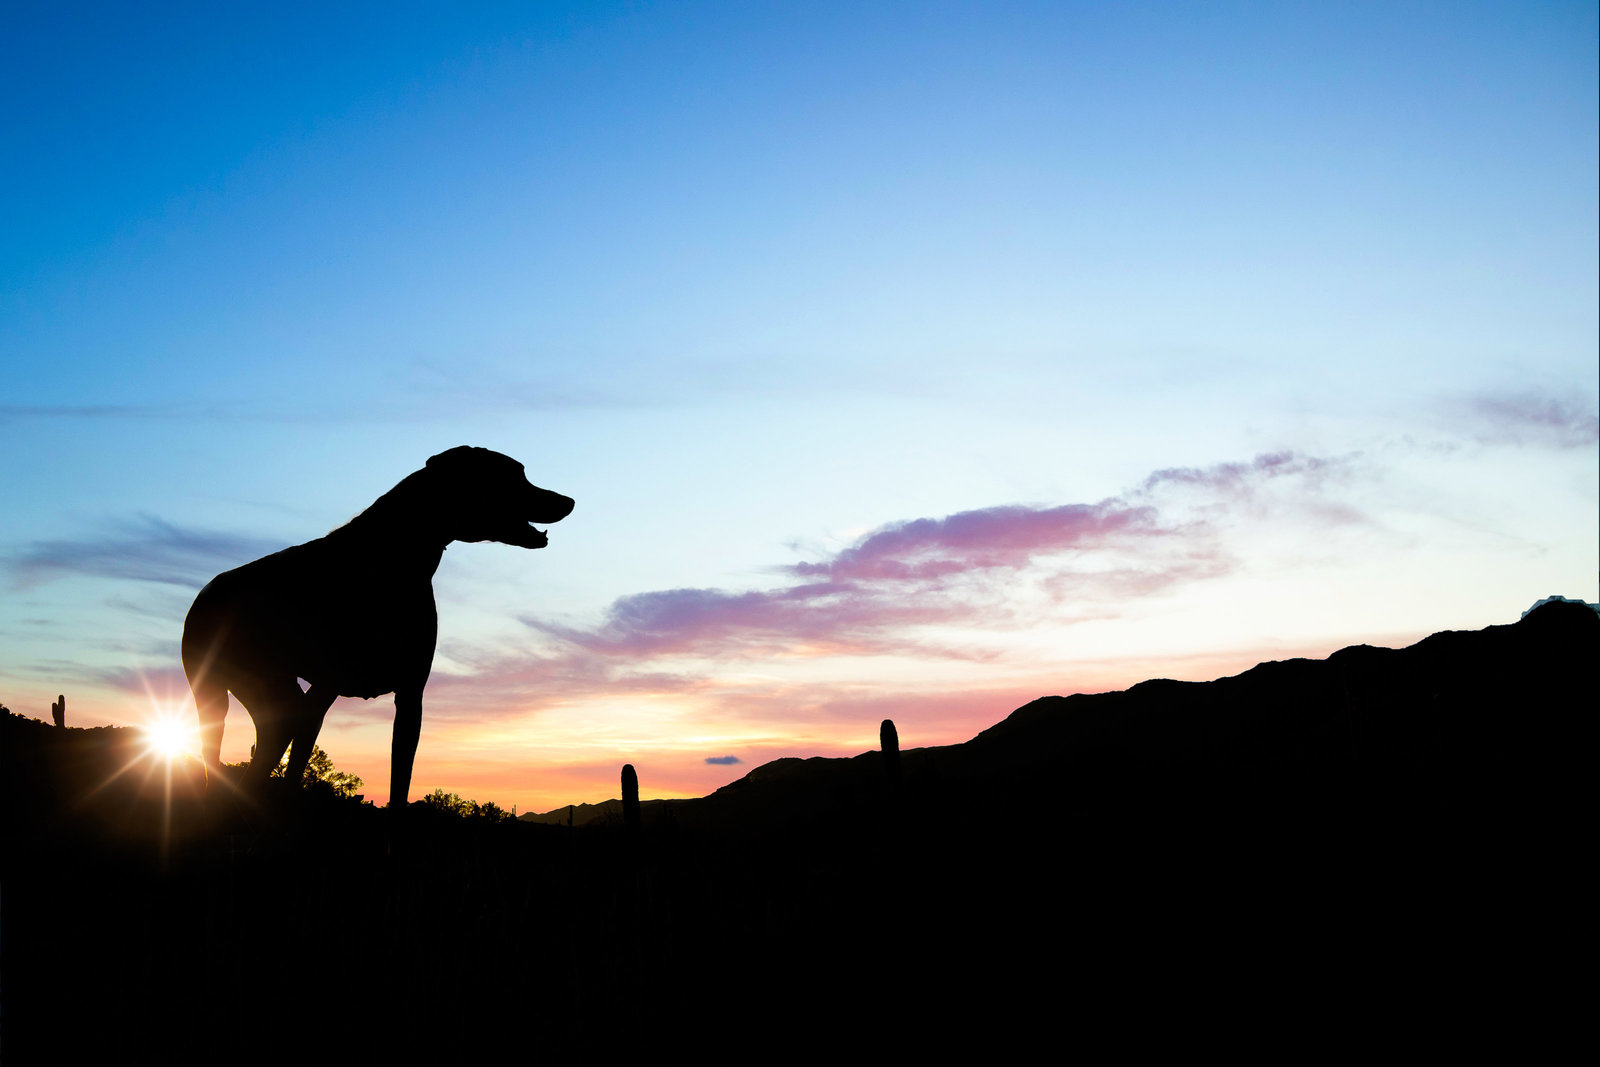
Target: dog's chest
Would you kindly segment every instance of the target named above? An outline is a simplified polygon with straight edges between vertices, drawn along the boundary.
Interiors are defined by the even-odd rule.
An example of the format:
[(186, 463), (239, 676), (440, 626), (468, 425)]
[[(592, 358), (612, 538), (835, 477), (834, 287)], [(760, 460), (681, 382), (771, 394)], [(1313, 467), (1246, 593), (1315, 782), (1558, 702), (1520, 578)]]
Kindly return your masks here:
[(302, 649), (312, 673), (301, 674), (309, 680), (333, 685), (342, 696), (374, 697), (424, 680), (431, 666), (437, 635), (437, 616), (431, 582), (362, 582), (358, 574), (347, 574), (344, 581), (333, 584), (340, 592), (318, 607), (322, 618), (311, 640)]

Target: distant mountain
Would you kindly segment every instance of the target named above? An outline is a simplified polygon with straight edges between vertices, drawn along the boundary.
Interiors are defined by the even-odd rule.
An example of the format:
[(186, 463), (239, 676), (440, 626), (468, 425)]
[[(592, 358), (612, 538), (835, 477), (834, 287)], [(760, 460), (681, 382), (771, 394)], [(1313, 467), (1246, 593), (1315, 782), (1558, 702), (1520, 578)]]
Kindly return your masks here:
[(519, 822), (533, 824), (567, 826), (584, 826), (593, 822), (621, 824), (623, 817), (621, 799), (613, 799), (596, 804), (580, 804), (566, 806), (543, 813), (525, 813), (517, 817)]

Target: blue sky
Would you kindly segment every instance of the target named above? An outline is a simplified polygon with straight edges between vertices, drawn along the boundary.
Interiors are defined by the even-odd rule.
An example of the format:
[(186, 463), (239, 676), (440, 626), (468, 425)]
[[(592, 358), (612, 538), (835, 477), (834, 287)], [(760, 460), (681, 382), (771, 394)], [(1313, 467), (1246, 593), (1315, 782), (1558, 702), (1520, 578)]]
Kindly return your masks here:
[[(892, 707), (905, 745), (963, 740), (1032, 695), (1129, 684), (1152, 674), (1207, 678), (1266, 658), (1503, 622), (1549, 592), (1596, 598), (1598, 35), (1594, 5), (482, 5), (233, 7), (9, 5), (1, 15), (0, 204), (0, 449), (0, 700), (34, 715), (61, 689), (94, 721), (134, 722), (174, 696), (177, 634), (193, 590), (213, 573), (340, 524), (432, 454), (466, 442), (516, 455), (534, 481), (579, 500), (544, 552), (457, 545), (438, 576), (442, 636), (415, 784), (531, 806), (612, 795), (616, 766), (631, 760), (660, 794), (704, 792), (770, 756), (860, 751)], [(389, 706), (349, 702), (331, 717), (323, 746), (378, 785)], [(820, 599), (801, 592), (803, 572), (892, 542), (918, 580), (874, 572)], [(1075, 506), (1142, 518), (1092, 539)], [(248, 745), (249, 721), (235, 709), (228, 744)]]

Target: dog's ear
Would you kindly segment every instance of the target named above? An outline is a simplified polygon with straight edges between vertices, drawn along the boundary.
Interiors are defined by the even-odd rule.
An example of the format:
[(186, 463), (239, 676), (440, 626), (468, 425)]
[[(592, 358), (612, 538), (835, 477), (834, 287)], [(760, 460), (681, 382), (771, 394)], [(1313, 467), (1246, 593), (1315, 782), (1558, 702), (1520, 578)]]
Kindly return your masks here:
[(482, 450), (474, 447), (464, 445), (453, 448), (429, 458), (426, 463), (426, 467), (432, 467), (439, 463), (449, 463), (463, 458), (471, 453)]

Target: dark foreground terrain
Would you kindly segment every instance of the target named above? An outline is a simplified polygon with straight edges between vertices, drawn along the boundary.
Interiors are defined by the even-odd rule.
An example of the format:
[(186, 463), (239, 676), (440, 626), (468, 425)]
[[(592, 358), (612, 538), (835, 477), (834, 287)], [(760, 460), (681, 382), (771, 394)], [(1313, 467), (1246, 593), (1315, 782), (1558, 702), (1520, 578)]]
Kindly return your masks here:
[(1402, 651), (1354, 646), (1321, 661), (1273, 662), (1212, 683), (1148, 682), (1121, 693), (1036, 700), (964, 745), (902, 752), (903, 782), (892, 787), (881, 756), (773, 762), (703, 800), (646, 803), (638, 835), (612, 817), (573, 826), (453, 818), (413, 806), (399, 816), (314, 791), (277, 788), (250, 805), (204, 806), (189, 769), (145, 762), (103, 785), (138, 753), (133, 730), (65, 730), (10, 715), (4, 721), (3, 1051), (6, 1063), (304, 1061), (603, 1062), (650, 1057), (773, 1060), (930, 1054), (941, 1060), (1159, 1054), (1288, 1060), (1328, 1054), (1389, 1058), (1503, 1051), (1524, 1060), (1575, 1041), (1592, 1056), (1593, 969), (1595, 676), (1600, 617), (1581, 605), (1551, 603), (1511, 626), (1438, 634)]

